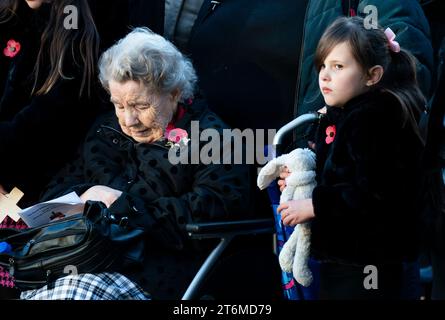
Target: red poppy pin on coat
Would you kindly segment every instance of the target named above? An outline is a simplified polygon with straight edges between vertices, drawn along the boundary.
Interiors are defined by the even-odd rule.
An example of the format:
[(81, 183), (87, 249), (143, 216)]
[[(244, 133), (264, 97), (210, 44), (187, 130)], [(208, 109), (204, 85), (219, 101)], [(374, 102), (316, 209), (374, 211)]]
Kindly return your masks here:
[(3, 52), (6, 57), (14, 58), (19, 52), (21, 48), (21, 47), (20, 43), (12, 39), (8, 41), (7, 44), (6, 48), (4, 48)]

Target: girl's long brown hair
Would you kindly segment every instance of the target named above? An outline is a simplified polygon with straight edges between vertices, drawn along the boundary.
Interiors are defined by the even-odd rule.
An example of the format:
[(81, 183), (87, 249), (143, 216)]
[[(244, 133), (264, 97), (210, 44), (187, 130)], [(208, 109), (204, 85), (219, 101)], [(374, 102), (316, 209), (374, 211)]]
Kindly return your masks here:
[[(33, 94), (40, 95), (47, 94), (60, 79), (68, 79), (71, 77), (65, 74), (64, 64), (68, 54), (71, 54), (76, 69), (82, 70), (82, 80), (79, 95), (80, 97), (86, 89), (89, 96), (97, 75), (96, 68), (99, 50), (99, 37), (87, 0), (53, 0), (50, 5), (51, 7), (49, 20), (47, 25), (41, 36), (41, 44), (34, 70), (34, 79)], [(2, 0), (0, 6), (0, 21), (5, 22), (11, 19), (16, 11), (20, 0)], [(67, 29), (63, 26), (66, 15), (63, 9), (69, 5), (74, 5), (78, 10), (79, 18), (78, 25), (78, 29)], [(44, 63), (43, 59), (49, 57), (49, 72), (42, 85), (38, 88), (39, 75), (42, 71)]]
[(13, 16), (17, 9), (18, 5), (18, 1), (16, 0), (2, 0), (0, 4), (0, 24), (9, 21)]

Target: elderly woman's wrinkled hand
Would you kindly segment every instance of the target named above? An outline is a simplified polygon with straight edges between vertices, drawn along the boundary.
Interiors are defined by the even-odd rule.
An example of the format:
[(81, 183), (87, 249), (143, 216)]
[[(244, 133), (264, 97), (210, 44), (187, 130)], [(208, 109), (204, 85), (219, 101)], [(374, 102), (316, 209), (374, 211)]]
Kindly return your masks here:
[(80, 197), (83, 202), (85, 202), (89, 200), (94, 201), (100, 201), (104, 203), (108, 208), (119, 198), (122, 193), (122, 191), (118, 190), (105, 186), (99, 185), (97, 185), (90, 188), (81, 195)]
[(293, 200), (286, 202), (282, 204), (277, 208), (277, 212), (281, 214), (281, 217), (283, 225), (292, 226), (302, 223), (306, 222), (314, 218), (315, 216), (312, 201), (312, 199), (304, 199), (300, 200)]
[(286, 186), (286, 182), (285, 180), (290, 174), (291, 173), (287, 167), (288, 166), (283, 166), (281, 169), (279, 177), (278, 184), (280, 191), (280, 192), (284, 192), (283, 191)]

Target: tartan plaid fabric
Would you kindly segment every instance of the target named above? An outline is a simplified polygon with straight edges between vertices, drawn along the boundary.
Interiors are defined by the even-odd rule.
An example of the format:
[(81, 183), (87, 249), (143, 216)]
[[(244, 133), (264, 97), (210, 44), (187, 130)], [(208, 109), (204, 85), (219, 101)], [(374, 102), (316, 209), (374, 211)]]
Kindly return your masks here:
[[(6, 216), (2, 222), (0, 224), (0, 229), (7, 228), (19, 229), (19, 230), (28, 228), (28, 226), (20, 219), (16, 222), (8, 216)], [(3, 287), (14, 288), (15, 286), (14, 282), (14, 278), (10, 276), (10, 274), (2, 267), (0, 267), (0, 286)]]
[(71, 275), (61, 278), (50, 284), (39, 289), (21, 292), (21, 299), (26, 300), (151, 300), (150, 295), (137, 285), (121, 274), (117, 273), (99, 273), (97, 274), (89, 274)]

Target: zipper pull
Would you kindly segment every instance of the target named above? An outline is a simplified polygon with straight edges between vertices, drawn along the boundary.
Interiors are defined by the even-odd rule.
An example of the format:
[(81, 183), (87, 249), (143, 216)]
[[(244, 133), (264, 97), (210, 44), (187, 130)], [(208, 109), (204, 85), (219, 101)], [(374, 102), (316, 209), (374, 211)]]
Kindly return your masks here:
[(48, 286), (50, 282), (51, 273), (51, 270), (47, 270), (46, 273), (46, 282)]

